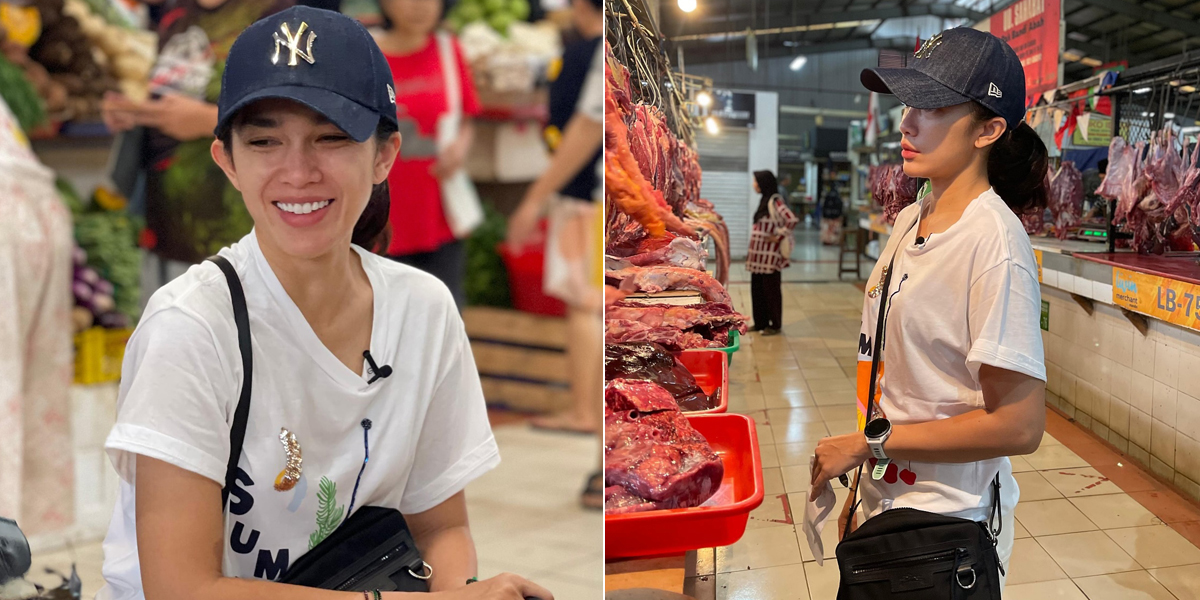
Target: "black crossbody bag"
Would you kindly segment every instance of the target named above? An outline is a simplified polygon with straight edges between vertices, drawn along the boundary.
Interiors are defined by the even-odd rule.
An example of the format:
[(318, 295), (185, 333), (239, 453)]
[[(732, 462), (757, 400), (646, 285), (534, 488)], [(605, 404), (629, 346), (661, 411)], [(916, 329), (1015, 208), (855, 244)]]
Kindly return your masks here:
[[(402, 514), (395, 509), (365, 506), (357, 510), (326, 538), (291, 564), (278, 582), (308, 587), (344, 591), (384, 591), (429, 592), (428, 581), (433, 571), (422, 559)], [(250, 405), (253, 366), (247, 306), (241, 283), (232, 265), (223, 257), (215, 256), (208, 259), (219, 267), (225, 275), (230, 289), (243, 369), (243, 382), (230, 433), (230, 452), (222, 495), (223, 511), (227, 509), (229, 491), (233, 488), (246, 431)]]
[[(1000, 574), (1002, 569), (996, 548), (1001, 530), (999, 473), (992, 484), (992, 510), (988, 522), (979, 522), (908, 508), (891, 509), (869, 519), (852, 533), (845, 533), (835, 551), (841, 575), (837, 600), (877, 600), (883, 598), (900, 598), (906, 600), (1001, 600)], [(888, 296), (895, 256), (894, 252), (883, 277), (868, 390), (866, 423), (872, 420), (885, 328)], [(860, 464), (855, 478), (849, 515), (851, 520), (861, 501), (857, 497), (863, 469)]]

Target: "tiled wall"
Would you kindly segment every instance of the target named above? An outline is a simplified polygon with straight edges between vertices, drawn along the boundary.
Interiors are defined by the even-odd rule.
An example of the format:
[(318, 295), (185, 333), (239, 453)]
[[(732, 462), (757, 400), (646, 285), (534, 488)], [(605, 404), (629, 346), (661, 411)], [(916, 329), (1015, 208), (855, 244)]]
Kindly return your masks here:
[(1144, 337), (1116, 307), (1096, 302), (1091, 316), (1066, 293), (1043, 284), (1042, 299), (1050, 303), (1049, 330), (1043, 332), (1046, 354), (1048, 401), (1159, 476), (1174, 483), (1193, 499), (1200, 499), (1200, 333), (1148, 318), (1149, 329)]

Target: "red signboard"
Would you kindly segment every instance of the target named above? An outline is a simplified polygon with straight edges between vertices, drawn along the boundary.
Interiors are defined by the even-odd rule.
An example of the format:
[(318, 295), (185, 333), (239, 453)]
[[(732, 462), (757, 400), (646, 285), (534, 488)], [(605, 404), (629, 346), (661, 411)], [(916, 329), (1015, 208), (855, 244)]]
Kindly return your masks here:
[(1010, 44), (1016, 52), (1025, 70), (1027, 97), (1033, 97), (1058, 86), (1058, 65), (1060, 53), (1060, 34), (1061, 0), (1021, 0), (991, 17), (989, 25), (990, 32)]

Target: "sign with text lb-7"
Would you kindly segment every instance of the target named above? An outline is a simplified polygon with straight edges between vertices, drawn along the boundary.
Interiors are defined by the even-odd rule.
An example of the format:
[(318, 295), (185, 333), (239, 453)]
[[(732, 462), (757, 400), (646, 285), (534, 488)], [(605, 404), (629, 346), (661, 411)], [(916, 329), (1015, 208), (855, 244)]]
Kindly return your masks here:
[(1200, 286), (1189, 283), (1114, 267), (1113, 272), (1113, 303), (1118, 306), (1180, 326), (1200, 330)]
[(1007, 42), (1017, 53), (1025, 72), (1027, 98), (1034, 97), (1058, 86), (1058, 68), (1060, 49), (1061, 0), (1021, 0), (991, 17), (989, 27), (992, 34)]

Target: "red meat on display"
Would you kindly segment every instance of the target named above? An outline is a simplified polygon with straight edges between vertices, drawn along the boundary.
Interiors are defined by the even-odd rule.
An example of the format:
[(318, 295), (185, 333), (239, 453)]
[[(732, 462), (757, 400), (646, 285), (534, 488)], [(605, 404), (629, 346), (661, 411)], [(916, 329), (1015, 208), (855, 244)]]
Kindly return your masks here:
[(690, 371), (665, 347), (652, 343), (628, 343), (624, 344), (607, 344), (605, 348), (605, 380), (610, 381), (618, 379), (648, 381), (660, 386), (672, 396), (675, 408), (684, 411), (704, 411), (715, 407), (719, 402), (719, 390), (710, 396), (697, 383)]
[(1071, 228), (1078, 226), (1082, 219), (1084, 195), (1082, 174), (1075, 166), (1074, 161), (1063, 161), (1062, 166), (1050, 181), (1049, 192), (1049, 208), (1054, 218), (1055, 232), (1058, 239), (1066, 239)]
[(666, 405), (670, 395), (660, 387), (650, 382), (619, 379), (607, 382), (605, 390), (605, 513), (614, 514), (700, 506), (718, 490), (724, 475), (724, 466), (703, 435), (696, 431), (678, 409), (655, 409)]
[(706, 273), (698, 270), (661, 266), (657, 267), (633, 267), (616, 271), (610, 271), (605, 274), (607, 279), (620, 283), (620, 289), (631, 292), (635, 291), (651, 294), (672, 290), (690, 290), (699, 292), (709, 302), (717, 302), (732, 305), (732, 300), (728, 293), (720, 283)]
[(906, 207), (916, 200), (919, 189), (919, 181), (905, 174), (903, 170), (903, 165), (894, 164), (871, 167), (869, 174), (870, 186), (873, 199), (882, 208), (884, 220), (889, 224), (894, 224), (896, 216)]

